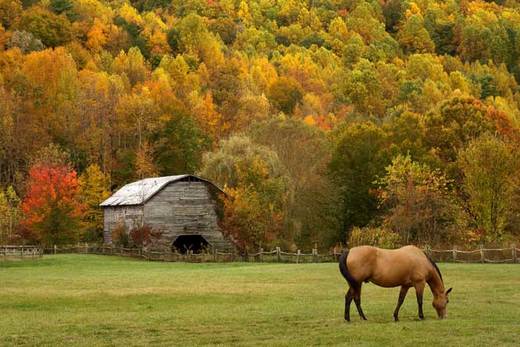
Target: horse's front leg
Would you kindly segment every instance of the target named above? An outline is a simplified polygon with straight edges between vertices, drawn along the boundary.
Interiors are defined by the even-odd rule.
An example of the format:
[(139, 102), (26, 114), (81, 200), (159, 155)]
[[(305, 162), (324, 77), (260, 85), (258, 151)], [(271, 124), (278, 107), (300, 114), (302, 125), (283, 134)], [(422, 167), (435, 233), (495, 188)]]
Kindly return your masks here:
[(424, 319), (423, 308), (423, 294), (425, 286), (425, 283), (423, 282), (419, 282), (415, 284), (416, 296), (417, 297), (418, 311), (419, 319), (422, 320)]
[(408, 291), (409, 287), (402, 286), (400, 290), (397, 306), (396, 307), (393, 315), (395, 321), (399, 321), (398, 316), (400, 308), (404, 301)]
[(350, 321), (350, 307), (353, 297), (353, 290), (354, 289), (350, 288), (349, 289), (345, 296), (345, 302), (344, 317), (345, 321)]

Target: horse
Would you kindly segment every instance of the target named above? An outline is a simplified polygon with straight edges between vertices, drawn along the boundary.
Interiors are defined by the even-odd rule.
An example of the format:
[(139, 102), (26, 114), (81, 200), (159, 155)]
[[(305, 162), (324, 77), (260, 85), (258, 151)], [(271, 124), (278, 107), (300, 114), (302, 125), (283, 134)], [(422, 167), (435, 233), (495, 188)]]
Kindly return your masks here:
[(359, 246), (343, 252), (339, 258), (339, 270), (348, 283), (349, 289), (345, 296), (345, 306), (344, 319), (350, 322), (350, 304), (353, 299), (361, 319), (367, 320), (361, 307), (361, 291), (362, 283), (371, 282), (379, 286), (387, 288), (401, 286), (396, 308), (393, 314), (394, 320), (398, 321), (399, 310), (404, 301), (409, 288), (414, 287), (416, 292), (419, 319), (424, 320), (423, 307), (423, 292), (426, 284), (428, 284), (433, 294), (433, 305), (439, 318), (443, 319), (447, 316), (446, 309), (448, 301), (448, 295), (452, 289), (445, 290), (441, 272), (435, 263), (420, 249), (414, 246), (406, 246), (393, 250), (382, 249), (370, 246)]

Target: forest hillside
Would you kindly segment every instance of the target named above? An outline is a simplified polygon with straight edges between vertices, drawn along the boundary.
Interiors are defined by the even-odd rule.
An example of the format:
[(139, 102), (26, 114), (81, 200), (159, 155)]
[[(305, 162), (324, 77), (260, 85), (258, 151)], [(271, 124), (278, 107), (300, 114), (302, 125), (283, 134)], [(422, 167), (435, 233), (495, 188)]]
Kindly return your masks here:
[(244, 250), (280, 246), (284, 249), (328, 248), (337, 243), (370, 243), (390, 247), (405, 243), (454, 244), (507, 243), (520, 239), (520, 4), (514, 0), (134, 0), (0, 0), (0, 243), (51, 244), (101, 240), (102, 214), (97, 205), (114, 190), (142, 177), (194, 173), (212, 180), (226, 191), (222, 227)]

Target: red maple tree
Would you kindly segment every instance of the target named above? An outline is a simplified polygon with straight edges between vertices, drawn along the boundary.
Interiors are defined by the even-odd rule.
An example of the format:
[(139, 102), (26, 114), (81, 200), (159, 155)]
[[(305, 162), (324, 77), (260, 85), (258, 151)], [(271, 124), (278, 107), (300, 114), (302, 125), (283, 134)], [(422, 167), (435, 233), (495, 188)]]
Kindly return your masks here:
[(78, 236), (81, 217), (84, 209), (78, 198), (79, 186), (76, 172), (66, 165), (36, 164), (30, 169), (26, 195), (22, 203), (22, 209), (25, 215), (21, 225), (30, 233), (25, 233), (24, 237), (30, 241), (51, 245), (76, 241)]

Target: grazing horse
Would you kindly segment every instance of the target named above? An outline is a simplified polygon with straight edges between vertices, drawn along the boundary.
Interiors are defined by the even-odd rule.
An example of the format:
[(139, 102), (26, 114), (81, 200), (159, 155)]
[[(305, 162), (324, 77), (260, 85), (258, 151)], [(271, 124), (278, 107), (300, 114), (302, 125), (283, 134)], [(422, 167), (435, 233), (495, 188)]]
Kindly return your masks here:
[(452, 289), (445, 290), (442, 276), (436, 264), (420, 249), (414, 246), (407, 246), (393, 250), (389, 250), (368, 246), (359, 246), (343, 252), (339, 258), (339, 265), (340, 271), (349, 284), (349, 289), (345, 296), (345, 320), (350, 322), (350, 304), (354, 299), (360, 318), (367, 320), (361, 307), (361, 288), (363, 282), (370, 282), (383, 287), (394, 287), (401, 286), (398, 302), (393, 315), (397, 322), (399, 310), (410, 287), (415, 287), (419, 314), (419, 319), (424, 319), (422, 306), (423, 302), (423, 293), (426, 283), (430, 286), (433, 296), (433, 306), (441, 319), (446, 317), (446, 306), (448, 302), (448, 295)]

